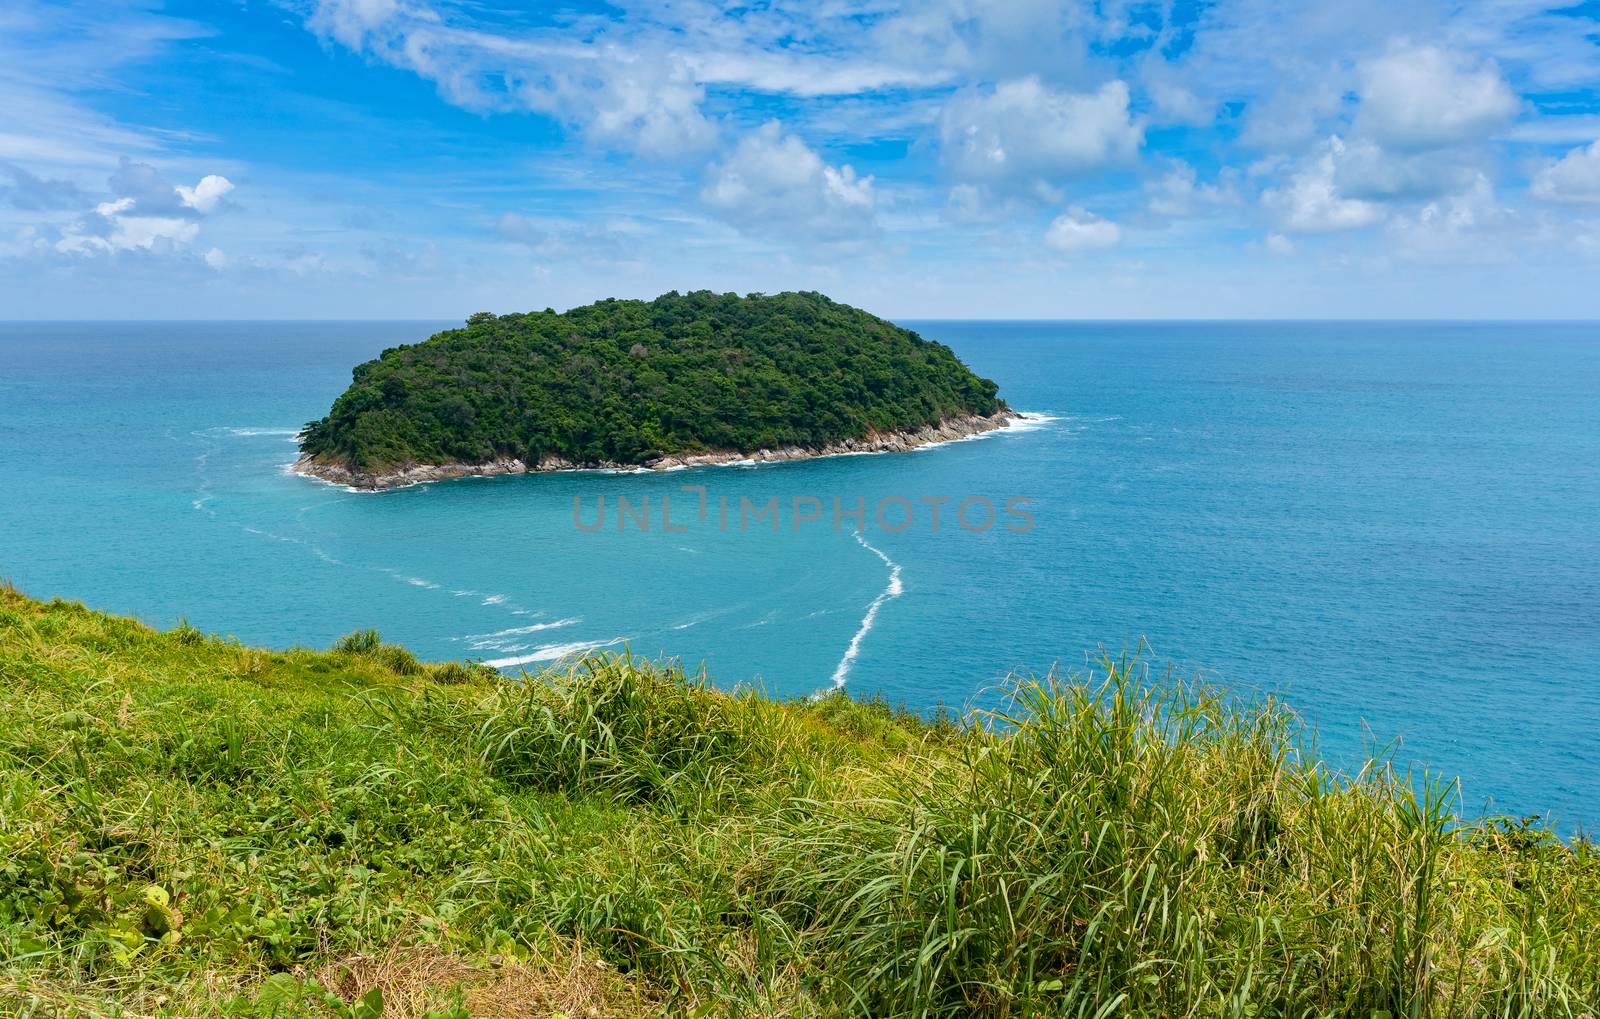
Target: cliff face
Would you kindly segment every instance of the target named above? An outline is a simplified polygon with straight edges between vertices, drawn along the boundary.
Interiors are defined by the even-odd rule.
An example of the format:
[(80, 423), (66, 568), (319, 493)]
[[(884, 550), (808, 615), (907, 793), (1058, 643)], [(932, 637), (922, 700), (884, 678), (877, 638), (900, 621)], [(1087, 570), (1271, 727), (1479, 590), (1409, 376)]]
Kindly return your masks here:
[(497, 473), (556, 465), (651, 465), (671, 458), (755, 456), (763, 451), (794, 450), (805, 456), (855, 443), (920, 444), (923, 431), (965, 427), (1006, 411), (994, 383), (974, 374), (945, 346), (817, 294), (738, 295), (668, 294), (651, 302), (607, 301), (561, 313), (473, 317), (466, 327), (391, 350), (354, 370), (352, 384), (323, 418), (307, 425), (302, 435), (303, 472), (326, 478), (383, 479), (414, 471)]

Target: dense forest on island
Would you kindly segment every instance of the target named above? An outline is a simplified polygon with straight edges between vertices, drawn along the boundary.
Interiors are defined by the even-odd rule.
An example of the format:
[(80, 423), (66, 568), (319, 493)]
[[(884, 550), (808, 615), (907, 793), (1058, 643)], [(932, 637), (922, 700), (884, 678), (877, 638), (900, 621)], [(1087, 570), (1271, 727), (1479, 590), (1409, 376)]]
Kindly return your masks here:
[(971, 372), (948, 347), (818, 293), (737, 296), (702, 291), (664, 295), (652, 301), (607, 300), (561, 313), (475, 314), (464, 327), (446, 331), (418, 344), (395, 347), (355, 369), (353, 381), (324, 418), (306, 425), (301, 450), (316, 460), (371, 472), (412, 464), (477, 463), (512, 456), (531, 465), (550, 458), (582, 464), (638, 464), (668, 454), (822, 446), (879, 432), (912, 430), (953, 418), (992, 414), (1004, 408), (994, 383)]

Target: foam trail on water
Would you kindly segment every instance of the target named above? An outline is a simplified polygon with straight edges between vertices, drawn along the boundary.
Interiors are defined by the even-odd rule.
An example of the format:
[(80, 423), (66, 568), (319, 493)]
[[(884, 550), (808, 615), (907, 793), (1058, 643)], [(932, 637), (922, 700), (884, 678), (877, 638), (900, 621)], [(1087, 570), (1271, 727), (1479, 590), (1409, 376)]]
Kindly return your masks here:
[(540, 647), (528, 654), (505, 658), (483, 661), (484, 665), (494, 668), (508, 668), (536, 662), (555, 661), (576, 654), (616, 645), (628, 639), (620, 636), (607, 641), (581, 641), (563, 644), (553, 644)]
[(294, 438), (299, 436), (301, 429), (297, 428), (262, 427), (223, 427), (221, 431), (233, 437), (285, 437)]
[(583, 621), (578, 616), (550, 622), (510, 628), (492, 633), (475, 634), (453, 639), (466, 642), (475, 650), (519, 650), (527, 645), (513, 647), (507, 643), (506, 638), (517, 637), (576, 624)]
[(859, 654), (862, 642), (874, 625), (877, 614), (886, 601), (899, 597), (904, 592), (901, 577), (901, 566), (864, 538), (857, 530), (853, 535), (858, 543), (879, 557), (890, 569), (888, 581), (883, 591), (878, 594), (868, 606), (859, 626), (831, 677), (832, 690), (843, 689), (851, 667)]

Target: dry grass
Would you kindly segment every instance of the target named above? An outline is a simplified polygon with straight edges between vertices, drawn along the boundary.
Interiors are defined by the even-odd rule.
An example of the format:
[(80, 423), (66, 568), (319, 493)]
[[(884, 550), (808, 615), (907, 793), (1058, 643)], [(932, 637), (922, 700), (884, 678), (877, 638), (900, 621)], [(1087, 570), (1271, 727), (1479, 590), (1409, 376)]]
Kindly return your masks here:
[(604, 1019), (661, 1015), (661, 997), (641, 982), (629, 978), (576, 942), (557, 951), (542, 953), (525, 961), (495, 956), (479, 964), (451, 954), (434, 945), (394, 945), (378, 954), (355, 954), (323, 966), (313, 974), (318, 983), (351, 1002), (375, 987), (381, 990), (385, 1006), (384, 1019), (420, 1019), (430, 1011), (444, 1008), (459, 996), (474, 1019), (547, 1019), (557, 1014), (576, 1019)]

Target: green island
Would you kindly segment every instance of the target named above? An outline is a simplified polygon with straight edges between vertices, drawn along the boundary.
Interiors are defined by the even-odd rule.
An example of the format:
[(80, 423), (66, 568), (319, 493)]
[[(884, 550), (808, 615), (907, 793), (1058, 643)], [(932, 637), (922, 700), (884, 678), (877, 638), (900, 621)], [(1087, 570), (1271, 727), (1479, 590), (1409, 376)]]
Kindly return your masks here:
[(673, 667), (599, 655), (539, 676), (505, 677), (469, 663), (429, 664), (363, 630), (326, 651), (257, 649), (184, 626), (165, 632), (59, 600), (44, 604), (0, 585), (0, 1014), (21, 1016), (462, 1017), (696, 1016), (1593, 1017), (1600, 997), (1600, 853), (1584, 836), (1563, 839), (1533, 819), (1458, 820), (1449, 791), (1375, 764), (1354, 777), (1330, 773), (1293, 717), (1273, 702), (1246, 703), (1177, 681), (1147, 681), (1137, 661), (1106, 661), (1091, 675), (1012, 681), (989, 714), (920, 716), (840, 694), (788, 703), (716, 688)]
[(592, 467), (672, 467), (725, 462), (746, 457), (790, 459), (833, 453), (901, 450), (1002, 427), (1013, 417), (993, 382), (975, 375), (944, 345), (816, 293), (738, 296), (703, 291), (666, 294), (652, 301), (607, 300), (561, 313), (475, 314), (463, 328), (448, 330), (418, 344), (395, 347), (354, 369), (352, 385), (334, 402), (327, 416), (305, 426), (295, 471), (355, 487), (376, 489), (459, 476)]

